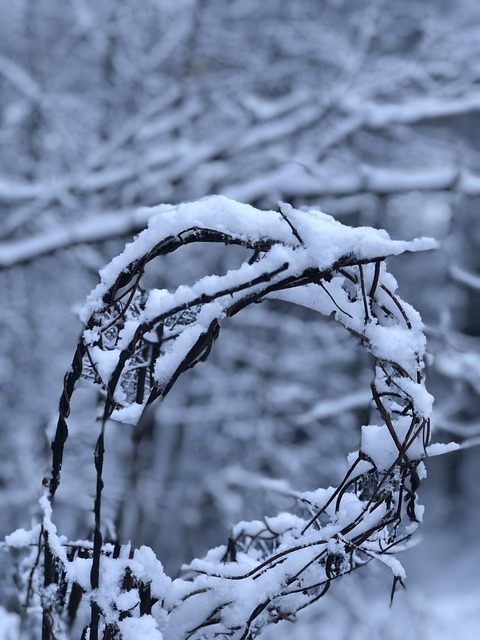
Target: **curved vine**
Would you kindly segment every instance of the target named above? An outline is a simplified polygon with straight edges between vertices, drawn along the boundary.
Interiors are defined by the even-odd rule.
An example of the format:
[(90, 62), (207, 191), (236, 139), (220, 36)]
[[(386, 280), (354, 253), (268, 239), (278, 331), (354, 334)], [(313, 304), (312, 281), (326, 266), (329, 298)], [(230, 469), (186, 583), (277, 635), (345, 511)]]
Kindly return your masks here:
[[(101, 274), (101, 282), (89, 297), (81, 315), (86, 327), (76, 348), (70, 371), (66, 374), (52, 450), (52, 471), (42, 503), (45, 514), (39, 537), (43, 555), (43, 585), (41, 591), (44, 639), (55, 638), (74, 618), (80, 599), (89, 602), (91, 616), (82, 636), (90, 639), (147, 637), (169, 640), (228, 638), (243, 640), (255, 637), (266, 624), (293, 617), (300, 610), (323, 596), (334, 579), (376, 558), (391, 567), (395, 586), (405, 575), (394, 553), (414, 533), (422, 514), (415, 495), (424, 472), (422, 461), (429, 438), (431, 399), (424, 386), (424, 337), (419, 314), (396, 295), (396, 282), (385, 268), (385, 257), (432, 246), (428, 241), (393, 242), (385, 232), (367, 228), (350, 229), (317, 211), (302, 212), (283, 204), (278, 212), (263, 212), (219, 196), (176, 207), (161, 207), (148, 226)], [(378, 411), (378, 424), (362, 425), (360, 449), (348, 456), (348, 468), (339, 486), (296, 494), (301, 515), (285, 514), (235, 525), (227, 544), (185, 567), (182, 579), (171, 581), (150, 549), (106, 544), (102, 524), (102, 500), (105, 426), (113, 421), (135, 423), (149, 404), (166, 396), (183, 372), (207, 358), (224, 322), (249, 305), (273, 298), (285, 300), (335, 317), (374, 357), (374, 377), (371, 387), (373, 404)], [(96, 475), (94, 540), (73, 544), (60, 537), (52, 520), (52, 503), (60, 483), (72, 397), (82, 376), (101, 389), (104, 406), (94, 460)], [(142, 288), (142, 278), (149, 263), (190, 243), (213, 243), (244, 246), (252, 256), (236, 270), (202, 278), (192, 286), (183, 285), (172, 291)]]

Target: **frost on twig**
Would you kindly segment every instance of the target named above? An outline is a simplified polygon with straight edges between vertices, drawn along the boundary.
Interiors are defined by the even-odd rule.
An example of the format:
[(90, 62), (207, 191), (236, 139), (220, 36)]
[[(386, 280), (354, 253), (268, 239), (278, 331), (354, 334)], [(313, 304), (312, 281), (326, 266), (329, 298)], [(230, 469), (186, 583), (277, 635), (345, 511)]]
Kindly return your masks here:
[[(394, 553), (413, 533), (423, 513), (415, 494), (425, 470), (422, 462), (428, 442), (432, 399), (425, 389), (423, 377), (424, 337), (419, 313), (397, 296), (395, 279), (385, 270), (385, 257), (433, 247), (428, 239), (407, 242), (391, 241), (386, 232), (367, 228), (350, 228), (317, 211), (302, 212), (282, 204), (279, 212), (258, 210), (219, 196), (175, 207), (160, 207), (143, 232), (101, 272), (101, 282), (88, 298), (81, 315), (86, 326), (65, 379), (54, 441), (52, 471), (43, 505), (45, 516), (40, 536), (37, 572), (44, 576), (35, 583), (41, 607), (44, 640), (62, 636), (75, 618), (80, 601), (89, 609), (82, 638), (147, 638), (174, 640), (226, 638), (245, 640), (255, 637), (266, 624), (290, 618), (323, 595), (333, 580), (375, 558), (392, 570), (396, 585), (405, 575)], [(184, 567), (182, 577), (171, 581), (151, 549), (106, 544), (102, 510), (103, 466), (106, 455), (104, 429), (119, 429), (117, 422), (136, 423), (149, 403), (166, 396), (182, 373), (207, 358), (224, 322), (251, 304), (274, 298), (306, 306), (343, 324), (375, 359), (371, 395), (378, 414), (375, 423), (362, 426), (359, 450), (348, 455), (348, 468), (339, 486), (295, 494), (298, 504), (295, 515), (286, 513), (234, 526), (227, 543)], [(96, 474), (93, 540), (72, 544), (58, 533), (51, 516), (52, 504), (60, 483), (73, 393), (82, 376), (101, 389), (103, 407), (101, 425), (93, 462)], [(141, 281), (148, 263), (191, 243), (218, 243), (243, 246), (252, 256), (237, 269), (221, 275), (206, 275), (190, 286), (182, 285), (173, 291), (143, 288)]]

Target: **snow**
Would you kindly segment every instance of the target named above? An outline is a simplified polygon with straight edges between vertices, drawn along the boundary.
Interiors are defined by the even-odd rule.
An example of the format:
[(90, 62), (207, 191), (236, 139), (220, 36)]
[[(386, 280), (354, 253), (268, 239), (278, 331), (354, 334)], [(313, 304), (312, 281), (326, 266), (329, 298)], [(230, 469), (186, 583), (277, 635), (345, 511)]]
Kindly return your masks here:
[(381, 326), (376, 323), (371, 323), (365, 331), (366, 335), (369, 340), (372, 347), (372, 351), (374, 355), (385, 360), (399, 363), (406, 371), (410, 371), (416, 366), (416, 354), (424, 350), (424, 337), (419, 335), (417, 340), (411, 339), (418, 336), (412, 336), (410, 331), (407, 328), (399, 326)]
[(459, 450), (462, 446), (457, 443), (451, 442), (449, 443), (435, 443), (431, 444), (426, 448), (426, 452), (429, 457), (443, 455), (450, 452)]
[[(362, 452), (369, 456), (379, 470), (387, 470), (395, 461), (398, 456), (398, 449), (391, 435), (388, 427), (385, 425), (371, 425), (363, 426), (361, 432), (361, 442)], [(396, 435), (400, 443), (405, 441), (411, 429), (411, 419), (407, 416), (400, 416), (393, 422), (395, 429)], [(421, 432), (414, 441), (413, 439), (408, 449), (408, 455), (411, 459), (418, 460), (425, 456), (422, 434)], [(428, 417), (429, 414), (420, 414)]]
[(318, 109), (316, 105), (308, 104), (304, 106), (300, 105), (295, 111), (294, 116), (290, 113), (284, 117), (280, 116), (277, 120), (260, 125), (256, 127), (252, 127), (248, 133), (240, 140), (238, 146), (239, 150), (244, 151), (253, 146), (257, 146), (278, 139), (279, 136), (283, 136), (302, 128), (306, 127), (314, 123), (318, 117)]
[(331, 400), (325, 400), (316, 404), (305, 414), (299, 417), (299, 424), (310, 422), (312, 419), (321, 420), (335, 415), (342, 411), (346, 411), (360, 408), (368, 406), (372, 400), (370, 391), (358, 391), (346, 396), (343, 394), (338, 398)]
[(467, 380), (469, 385), (470, 383), (479, 394), (480, 390), (480, 361), (477, 353), (469, 351), (463, 352), (458, 350), (453, 353), (451, 349), (447, 349), (437, 356), (435, 361), (436, 365), (440, 372), (453, 379), (462, 380)]
[[(144, 327), (150, 328), (172, 315), (195, 305), (200, 307), (193, 322), (164, 327), (165, 336), (173, 337), (155, 363), (154, 377), (159, 389), (167, 389), (171, 381), (213, 323), (222, 320), (231, 304), (247, 292), (261, 294), (265, 279), (271, 288), (279, 278), (297, 277), (311, 269), (328, 272), (339, 260), (348, 261), (354, 255), (356, 260), (367, 261), (404, 252), (431, 249), (435, 243), (428, 239), (409, 241), (391, 241), (386, 231), (363, 227), (355, 229), (345, 226), (330, 216), (316, 210), (300, 211), (282, 202), (280, 212), (259, 210), (221, 196), (212, 196), (195, 203), (182, 204), (177, 206), (161, 205), (152, 210), (147, 228), (101, 271), (101, 282), (90, 295), (81, 313), (82, 321), (87, 322), (91, 314), (102, 314), (104, 296), (122, 272), (166, 241), (181, 244), (181, 237), (190, 235), (194, 238), (202, 230), (220, 233), (231, 239), (253, 247), (268, 238), (275, 243), (261, 259), (251, 264), (245, 264), (222, 275), (207, 275), (191, 286), (180, 285), (174, 292), (163, 289), (152, 289), (139, 315), (124, 317), (114, 347), (100, 347), (98, 328), (84, 332), (84, 341), (104, 385), (108, 385), (124, 351), (145, 332)], [(312, 308), (326, 315), (333, 314), (348, 328), (366, 336), (371, 351), (377, 358), (398, 363), (414, 377), (419, 359), (425, 348), (419, 315), (406, 304), (402, 313), (408, 313), (413, 324), (408, 327), (400, 324), (382, 326), (374, 318), (364, 327), (364, 305), (357, 285), (356, 300), (352, 300), (342, 277), (325, 278), (321, 286), (314, 284), (269, 293), (271, 297), (285, 300)], [(113, 396), (118, 405), (111, 417), (118, 421), (133, 424), (140, 418), (147, 396), (143, 404), (129, 401), (125, 390), (118, 384)], [(407, 395), (411, 395), (419, 411), (428, 415), (430, 398), (419, 385), (403, 381)], [(375, 267), (367, 263), (364, 268), (365, 286), (369, 289), (375, 277)], [(382, 279), (389, 287), (391, 297), (396, 289), (396, 281), (382, 268)], [(386, 293), (379, 289), (378, 295), (384, 298), (384, 306), (391, 302)]]
[[(474, 308), (478, 303), (478, 219), (470, 197), (480, 194), (477, 123), (479, 111), (479, 2), (440, 3), (445, 12), (421, 2), (397, 3), (385, 12), (383, 3), (369, 3), (366, 12), (353, 0), (283, 2), (281, 9), (260, 1), (199, 3), (149, 0), (139, 13), (136, 3), (92, 2), (55, 3), (48, 0), (25, 12), (25, 3), (4, 2), (3, 30), (1, 134), (4, 148), (0, 192), (4, 205), (0, 267), (34, 261), (2, 272), (5, 303), (0, 324), (6, 335), (0, 360), (5, 464), (2, 468), (4, 533), (26, 524), (40, 478), (33, 470), (49, 452), (31, 432), (54, 408), (64, 366), (77, 332), (65, 309), (88, 288), (100, 261), (118, 246), (113, 235), (138, 233), (148, 218), (159, 213), (155, 207), (133, 211), (138, 202), (179, 201), (222, 190), (270, 209), (280, 198), (322, 207), (355, 224), (387, 224), (394, 237), (445, 233), (443, 252), (397, 263), (402, 289), (424, 313), (437, 362), (426, 372), (429, 390), (439, 391), (434, 424), (443, 439), (478, 437), (479, 349)], [(148, 516), (134, 525), (161, 549), (170, 535), (174, 549), (166, 555), (170, 564), (183, 562), (181, 537), (168, 517), (170, 503), (181, 502), (177, 519), (188, 518), (192, 545), (246, 515), (232, 503), (234, 492), (217, 482), (218, 514), (192, 533), (194, 518), (208, 518), (192, 498), (219, 480), (231, 459), (256, 471), (264, 449), (272, 445), (271, 473), (286, 472), (297, 486), (310, 487), (316, 472), (330, 482), (342, 475), (335, 456), (342, 450), (361, 449), (354, 417), (381, 424), (368, 392), (368, 355), (362, 353), (360, 369), (342, 357), (341, 333), (324, 321), (326, 340), (317, 351), (313, 334), (304, 327), (285, 339), (286, 312), (272, 331), (267, 349), (231, 349), (224, 334), (252, 311), (268, 323), (267, 308), (286, 310), (288, 305), (267, 303), (222, 324), (220, 340), (208, 362), (180, 379), (179, 406), (168, 402), (155, 411), (155, 472), (139, 465), (137, 486), (121, 494), (121, 481), (113, 488), (129, 517), (143, 491), (146, 499), (138, 506)], [(452, 571), (465, 551), (464, 540), (480, 523), (465, 526), (458, 515), (478, 505), (475, 468), (464, 465), (476, 452), (463, 450), (446, 459), (449, 482), (436, 482), (438, 504), (448, 512), (451, 491), (457, 508), (450, 516), (452, 533), (432, 567), (417, 557), (426, 575), (410, 577), (408, 592), (397, 590), (397, 604), (409, 595), (410, 607), (379, 610), (378, 602), (391, 585), (368, 589), (352, 576), (350, 599), (337, 580), (316, 623), (273, 628), (276, 637), (373, 639), (480, 637), (478, 581), (472, 571), (479, 555), (469, 557), (470, 580)], [(55, 524), (81, 536), (64, 507), (93, 466), (91, 456), (82, 473), (70, 472), (67, 458), (61, 480), (66, 493), (54, 505)], [(244, 397), (239, 401), (222, 394), (228, 376), (214, 375), (218, 352), (222, 364), (238, 354), (250, 363), (232, 384)], [(326, 292), (315, 287), (289, 292), (292, 303), (315, 304), (325, 314), (342, 315)], [(259, 404), (244, 393), (259, 370), (273, 414), (254, 423), (252, 417)], [(122, 462), (131, 433), (110, 424), (113, 444), (123, 450), (119, 461), (108, 447), (107, 466), (129, 485)], [(78, 414), (74, 402), (67, 451), (76, 457), (75, 429), (92, 438), (99, 424)], [(75, 506), (76, 522), (87, 525), (91, 520), (91, 483)], [(403, 383), (409, 379), (396, 379), (419, 413), (429, 411), (429, 397)], [(115, 412), (133, 425), (144, 409), (125, 395), (125, 406)], [(434, 200), (453, 211), (431, 230), (421, 226), (440, 216), (426, 208)], [(288, 371), (280, 372), (275, 363), (260, 369), (278, 339), (277, 360), (289, 359)], [(277, 447), (279, 436), (302, 433), (315, 441)], [(346, 302), (341, 282), (336, 279), (326, 287), (338, 304)], [(441, 461), (446, 448), (429, 447), (428, 471)], [(236, 419), (227, 424), (228, 433), (208, 435), (227, 416), (229, 406)], [(174, 446), (191, 425), (200, 433), (185, 446)], [(211, 408), (187, 400), (203, 392), (213, 397)], [(342, 395), (358, 392), (366, 397), (363, 409), (361, 397), (342, 407)], [(403, 411), (404, 403), (381, 396), (389, 411)], [(347, 302), (345, 309), (362, 326), (361, 309)], [(122, 329), (117, 348), (123, 350), (133, 335)], [(315, 356), (325, 364), (323, 380), (312, 365)], [(373, 471), (369, 462), (361, 460), (353, 474)], [(444, 593), (428, 591), (428, 581), (444, 583)], [(193, 489), (178, 490), (178, 478), (188, 481), (193, 476)], [(281, 375), (298, 391), (282, 394)], [(113, 53), (110, 82), (104, 82), (109, 52)], [(245, 492), (263, 504), (263, 494), (251, 487)], [(383, 393), (392, 370), (389, 364), (378, 393)], [(463, 268), (449, 279), (448, 261)], [(77, 243), (101, 240), (100, 246), (79, 248)], [(195, 273), (188, 255), (181, 272)], [(296, 430), (297, 408), (307, 420)], [(161, 504), (158, 538), (153, 518)], [(319, 408), (317, 418), (307, 412), (316, 401)], [(434, 541), (426, 534), (424, 557)], [(452, 320), (438, 322), (441, 308)], [(165, 270), (158, 287), (172, 279)], [(238, 422), (242, 401), (247, 417)], [(347, 416), (342, 412), (347, 406), (358, 407)], [(324, 455), (332, 442), (336, 455)], [(315, 384), (329, 388), (315, 395)], [(294, 360), (301, 374), (295, 381)], [(305, 382), (311, 367), (313, 383)], [(393, 200), (400, 202), (390, 216)]]
[(137, 607), (140, 601), (138, 592), (135, 588), (128, 591), (124, 591), (118, 595), (115, 600), (116, 601), (116, 605), (120, 611), (128, 611), (132, 610)]
[[(150, 209), (142, 208), (137, 210), (132, 209), (110, 212), (105, 211), (100, 215), (95, 212), (85, 213), (80, 222), (73, 221), (68, 225), (60, 227), (55, 227), (33, 237), (5, 242), (0, 242), (0, 267), (6, 267), (31, 260), (50, 253), (79, 244), (107, 240), (117, 236), (123, 236), (143, 229), (152, 213)], [(0, 180), (0, 193), (3, 186)]]
[(163, 634), (158, 630), (156, 620), (150, 615), (144, 615), (140, 618), (127, 618), (119, 622), (119, 627), (123, 640), (163, 640)]
[(136, 402), (124, 407), (114, 409), (112, 413), (112, 419), (120, 423), (129, 424), (133, 425), (137, 423), (141, 416), (144, 409), (144, 405)]
[(133, 559), (134, 563), (131, 566), (132, 571), (136, 577), (144, 582), (149, 582), (151, 586), (152, 597), (162, 598), (171, 587), (172, 580), (164, 574), (162, 565), (151, 548), (143, 545), (139, 549), (135, 550)]
[(458, 282), (462, 284), (475, 291), (480, 291), (480, 277), (467, 271), (463, 269), (458, 265), (453, 264), (450, 268), (449, 273), (452, 278)]
[(40, 506), (43, 512), (43, 526), (45, 531), (48, 535), (48, 540), (52, 553), (61, 561), (63, 565), (67, 567), (69, 563), (67, 559), (66, 549), (64, 545), (66, 538), (58, 536), (56, 526), (52, 520), (52, 506), (46, 494), (39, 499)]
[[(268, 211), (261, 212), (249, 205), (241, 204), (223, 196), (211, 196), (194, 203), (181, 204), (176, 207), (162, 205), (158, 208), (153, 208), (147, 229), (126, 246), (125, 250), (101, 271), (101, 282), (89, 297), (81, 313), (82, 322), (86, 322), (92, 313), (100, 309), (102, 297), (123, 270), (165, 239), (176, 238), (187, 229), (210, 229), (224, 233), (228, 232), (232, 237), (251, 243), (269, 237), (280, 243), (298, 248), (298, 244), (286, 222), (278, 212)], [(288, 215), (294, 215), (294, 222), (300, 226), (300, 235), (304, 234), (310, 253), (316, 252), (316, 267), (326, 268), (343, 256), (353, 253), (361, 259), (401, 254), (405, 251), (420, 251), (434, 248), (436, 244), (433, 240), (425, 238), (411, 242), (390, 240), (386, 232), (371, 228), (351, 229), (342, 225), (329, 216), (317, 211), (301, 212), (288, 208)], [(300, 261), (303, 252), (299, 252), (296, 262)]]
[(244, 183), (237, 182), (226, 186), (223, 192), (228, 196), (237, 200), (254, 201), (269, 193), (278, 194), (286, 193), (297, 198), (328, 196), (339, 198), (356, 194), (370, 193), (387, 194), (407, 193), (413, 190), (427, 191), (453, 189), (476, 196), (479, 192), (480, 184), (479, 177), (468, 171), (459, 172), (456, 166), (449, 168), (442, 167), (427, 170), (420, 168), (415, 170), (396, 168), (392, 170), (369, 166), (362, 166), (339, 171), (326, 163), (318, 164), (312, 163), (307, 166), (289, 161), (271, 170), (267, 170), (259, 177), (253, 177)]
[(154, 371), (155, 380), (162, 386), (165, 386), (172, 377), (177, 369), (181, 361), (184, 360), (200, 337), (205, 332), (205, 328), (199, 325), (195, 325), (184, 330), (180, 336), (176, 339), (175, 346), (165, 353), (162, 357), (157, 360)]
[(7, 611), (4, 607), (0, 606), (0, 638), (3, 640), (17, 640), (20, 636), (20, 618), (17, 614), (13, 613)]
[(406, 579), (406, 572), (404, 568), (398, 559), (394, 557), (387, 554), (380, 555), (376, 554), (373, 554), (375, 558), (381, 562), (388, 567), (392, 572), (394, 576), (404, 580)]
[[(306, 585), (321, 585), (332, 578), (331, 573), (349, 572), (354, 561), (347, 549), (349, 544), (367, 556), (380, 559), (398, 577), (404, 578), (404, 569), (383, 543), (416, 528), (405, 507), (398, 480), (403, 459), (399, 459), (399, 448), (408, 441), (404, 454), (418, 465), (425, 456), (422, 428), (432, 411), (432, 397), (426, 392), (422, 378), (425, 341), (420, 316), (396, 295), (397, 283), (383, 265), (376, 264), (387, 256), (433, 248), (432, 240), (392, 241), (385, 231), (366, 227), (350, 228), (318, 210), (300, 211), (282, 202), (279, 211), (262, 211), (221, 196), (213, 196), (194, 203), (159, 206), (147, 214), (149, 226), (101, 271), (101, 282), (89, 296), (80, 316), (91, 327), (83, 333), (83, 342), (104, 386), (118, 404), (110, 418), (135, 425), (140, 418), (149, 394), (138, 403), (132, 380), (136, 368), (146, 366), (142, 350), (158, 327), (163, 334), (154, 360), (149, 365), (157, 392), (166, 392), (180, 371), (201, 359), (205, 335), (245, 303), (269, 297), (290, 301), (333, 317), (356, 336), (376, 359), (374, 388), (376, 404), (384, 403), (385, 424), (362, 426), (360, 452), (348, 456), (347, 480), (341, 486), (302, 493), (287, 491), (306, 507), (301, 516), (285, 512), (259, 520), (243, 521), (231, 528), (237, 559), (226, 561), (227, 546), (219, 546), (182, 567), (182, 578), (172, 581), (150, 547), (144, 546), (134, 551), (132, 559), (125, 548), (118, 559), (105, 554), (101, 559), (100, 584), (94, 593), (89, 591), (91, 559), (67, 560), (64, 537), (58, 535), (47, 498), (43, 496), (44, 525), (52, 551), (64, 566), (68, 581), (77, 583), (98, 603), (107, 622), (118, 623), (124, 640), (141, 637), (150, 640), (173, 640), (195, 634), (198, 626), (205, 625), (202, 637), (211, 638), (235, 626), (241, 636), (251, 623), (261, 628), (280, 612), (289, 618), (313, 597)], [(121, 275), (129, 275), (163, 247), (173, 250), (187, 239), (196, 240), (202, 231), (219, 234), (227, 240), (251, 248), (262, 247), (258, 259), (217, 275), (205, 275), (189, 286), (182, 284), (174, 290), (156, 289), (135, 296), (134, 303), (113, 309), (105, 300)], [(335, 410), (367, 405), (365, 392), (357, 392), (337, 402), (320, 404), (311, 411), (312, 417), (325, 417)], [(140, 585), (149, 585), (152, 596), (159, 601), (153, 615), (139, 615)], [(355, 489), (355, 478), (370, 474), (365, 483), (385, 487), (370, 501), (366, 492)], [(135, 583), (127, 589), (123, 588), (125, 572), (129, 571)], [(391, 523), (394, 511), (402, 517), (402, 529)], [(24, 541), (26, 534), (17, 533), (12, 540)], [(416, 514), (419, 520), (423, 509), (415, 503)], [(118, 618), (121, 611), (130, 613), (132, 617)], [(414, 439), (411, 432), (420, 425), (420, 431)]]
[(90, 346), (90, 354), (98, 372), (103, 382), (106, 384), (110, 378), (118, 362), (118, 358), (120, 351), (115, 349), (110, 351), (104, 350), (97, 346)]
[(405, 378), (398, 382), (401, 387), (410, 398), (412, 399), (414, 407), (418, 415), (422, 415), (428, 417), (432, 414), (434, 400), (432, 395), (421, 385), (413, 380)]
[(86, 558), (77, 557), (73, 559), (68, 568), (68, 575), (70, 580), (79, 584), (86, 591), (88, 591), (90, 584), (91, 560)]
[(38, 538), (40, 531), (40, 525), (37, 525), (30, 530), (18, 529), (5, 537), (5, 545), (9, 547), (20, 548), (25, 547), (36, 544), (38, 542)]
[(417, 98), (404, 103), (390, 105), (369, 103), (364, 100), (359, 101), (349, 96), (344, 97), (342, 104), (346, 110), (356, 114), (360, 114), (371, 127), (381, 128), (392, 122), (401, 123), (415, 123), (427, 119), (432, 119), (459, 114), (467, 113), (472, 110), (477, 111), (480, 107), (480, 94), (477, 90), (464, 97), (445, 98), (441, 100), (436, 97)]

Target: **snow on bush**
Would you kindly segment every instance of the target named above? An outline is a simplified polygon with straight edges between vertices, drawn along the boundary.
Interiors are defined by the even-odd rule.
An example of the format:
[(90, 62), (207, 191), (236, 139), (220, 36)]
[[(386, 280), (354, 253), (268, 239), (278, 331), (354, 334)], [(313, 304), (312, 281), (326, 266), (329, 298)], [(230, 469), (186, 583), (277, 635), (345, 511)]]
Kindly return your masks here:
[[(85, 328), (65, 379), (54, 442), (51, 478), (42, 501), (43, 523), (29, 534), (17, 532), (6, 543), (14, 547), (40, 540), (26, 570), (27, 617), (41, 616), (42, 640), (71, 637), (76, 619), (82, 620), (81, 638), (140, 638), (174, 640), (226, 638), (245, 640), (255, 637), (265, 625), (294, 617), (297, 612), (324, 595), (333, 580), (377, 558), (392, 570), (394, 586), (404, 578), (404, 570), (394, 555), (412, 535), (423, 515), (415, 494), (424, 471), (432, 399), (424, 387), (423, 364), (425, 341), (419, 314), (397, 296), (395, 279), (386, 270), (385, 257), (432, 248), (432, 240), (392, 241), (385, 232), (369, 228), (348, 228), (319, 211), (299, 211), (283, 203), (278, 211), (261, 211), (222, 197), (210, 197), (195, 203), (157, 207), (146, 229), (101, 271), (101, 281), (89, 297), (81, 313)], [(295, 493), (296, 511), (235, 525), (226, 544), (183, 567), (181, 578), (170, 579), (150, 548), (106, 543), (102, 507), (106, 428), (122, 434), (120, 423), (135, 424), (150, 403), (166, 396), (181, 374), (207, 357), (225, 321), (251, 304), (274, 298), (311, 308), (342, 323), (374, 358), (374, 376), (371, 389), (377, 419), (362, 427), (359, 450), (348, 455), (345, 476), (337, 487)], [(68, 440), (72, 398), (82, 377), (102, 391), (102, 413), (93, 462), (97, 479), (93, 506), (95, 523), (92, 541), (69, 541), (54, 525), (55, 502)], [(250, 251), (250, 259), (223, 275), (208, 275), (172, 291), (142, 288), (142, 278), (148, 263), (192, 243), (236, 244)]]

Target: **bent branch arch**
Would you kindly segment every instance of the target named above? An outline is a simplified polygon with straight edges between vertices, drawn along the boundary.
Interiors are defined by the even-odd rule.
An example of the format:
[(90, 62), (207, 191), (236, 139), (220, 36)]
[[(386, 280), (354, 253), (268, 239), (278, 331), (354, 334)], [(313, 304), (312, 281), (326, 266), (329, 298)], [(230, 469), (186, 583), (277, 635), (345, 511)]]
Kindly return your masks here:
[[(422, 515), (415, 495), (423, 472), (423, 460), (429, 439), (431, 399), (424, 386), (424, 337), (419, 314), (396, 295), (396, 282), (385, 268), (385, 257), (432, 247), (428, 240), (406, 242), (392, 241), (385, 232), (367, 228), (352, 229), (317, 211), (302, 212), (282, 204), (279, 211), (260, 211), (219, 196), (176, 207), (159, 207), (148, 226), (131, 244), (101, 272), (101, 282), (89, 297), (81, 315), (86, 326), (65, 379), (52, 451), (52, 473), (42, 502), (45, 514), (40, 543), (44, 552), (43, 583), (50, 597), (42, 597), (44, 640), (56, 637), (53, 630), (74, 615), (81, 595), (90, 605), (90, 620), (84, 632), (92, 640), (103, 638), (157, 637), (172, 640), (227, 638), (245, 640), (255, 637), (266, 624), (293, 617), (295, 613), (321, 597), (335, 578), (349, 572), (375, 557), (393, 569), (394, 585), (403, 578), (403, 570), (393, 554), (397, 546), (412, 535)], [(166, 396), (183, 372), (207, 358), (224, 321), (251, 304), (274, 298), (305, 306), (340, 321), (374, 357), (373, 402), (378, 410), (378, 424), (362, 425), (360, 450), (348, 456), (348, 468), (339, 487), (295, 494), (301, 507), (301, 515), (282, 513), (275, 517), (235, 525), (227, 545), (191, 562), (180, 580), (169, 579), (151, 550), (145, 547), (129, 552), (103, 542), (102, 503), (105, 426), (111, 421), (135, 423), (149, 404)], [(101, 426), (94, 457), (97, 481), (94, 507), (95, 521), (93, 541), (73, 545), (60, 538), (51, 519), (52, 503), (60, 483), (64, 450), (68, 443), (68, 423), (72, 398), (80, 377), (88, 378), (101, 389), (103, 400)], [(182, 285), (174, 291), (142, 288), (142, 278), (148, 263), (191, 243), (213, 243), (242, 246), (251, 252), (250, 260), (223, 275), (205, 276), (191, 286)], [(80, 578), (79, 564), (90, 562), (88, 580)]]

